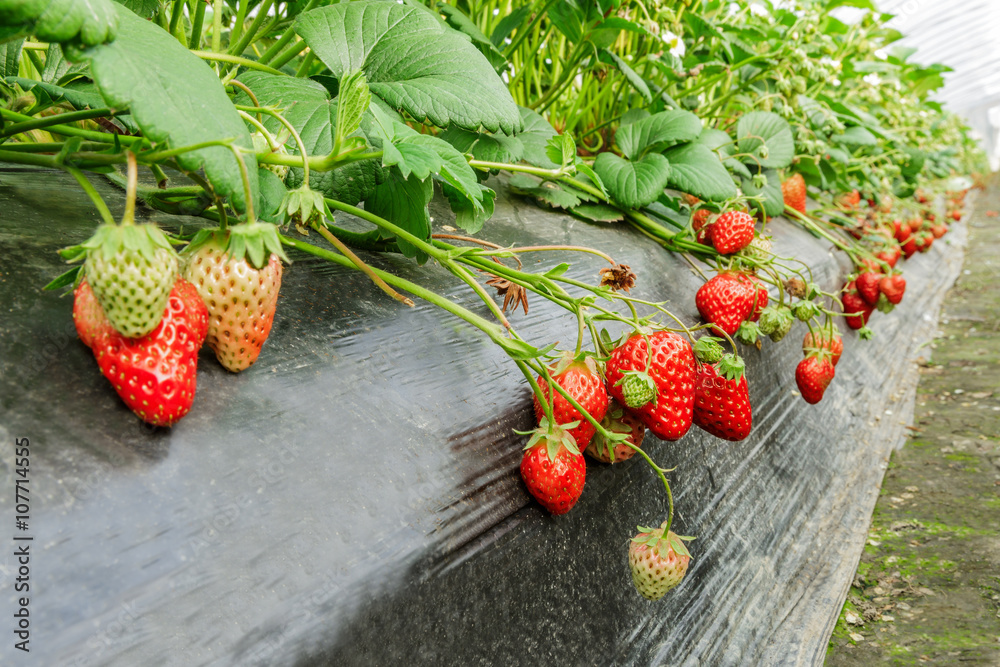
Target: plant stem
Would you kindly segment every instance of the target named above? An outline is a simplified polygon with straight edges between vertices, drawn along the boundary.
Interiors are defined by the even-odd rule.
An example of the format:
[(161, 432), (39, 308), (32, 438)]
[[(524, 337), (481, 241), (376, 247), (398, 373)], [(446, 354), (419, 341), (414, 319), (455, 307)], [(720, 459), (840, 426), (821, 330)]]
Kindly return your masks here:
[[(71, 112), (27, 120), (7, 126), (0, 132), (0, 136), (11, 136), (21, 133), (54, 125), (114, 115), (115, 112), (108, 108), (92, 109)], [(14, 112), (5, 112), (5, 116)]]
[(138, 179), (138, 166), (135, 154), (131, 151), (126, 151), (127, 165), (127, 172), (126, 195), (125, 207), (122, 219), (122, 225), (135, 225), (135, 217), (134, 219)]
[(194, 50), (201, 47), (202, 36), (204, 24), (204, 20), (207, 4), (204, 0), (194, 0), (195, 8), (195, 12), (192, 23), (191, 35), (188, 44), (189, 49)]
[(368, 265), (364, 262), (339, 239), (332, 234), (325, 227), (318, 223), (315, 223), (311, 226), (317, 231), (329, 242), (353, 262), (355, 266), (369, 277), (374, 284), (391, 297), (407, 306), (412, 307), (415, 305), (412, 300), (398, 293), (391, 287)]
[(255, 61), (226, 53), (218, 53), (196, 50), (190, 52), (204, 60), (224, 62), (244, 66), (248, 68), (273, 74), (282, 75), (281, 71)]
[(274, 0), (264, 0), (257, 10), (257, 14), (247, 32), (243, 34), (235, 44), (231, 43), (228, 53), (231, 55), (240, 56), (255, 39), (262, 24), (266, 18)]
[(65, 167), (66, 171), (70, 173), (77, 180), (81, 187), (95, 205), (105, 224), (114, 225), (115, 221), (109, 209), (103, 199), (86, 177), (80, 170), (72, 167)]
[[(443, 309), (484, 332), (493, 340), (503, 347), (504, 331), (501, 327), (439, 295), (410, 281), (379, 269), (372, 268), (373, 272), (390, 285), (410, 293)], [(359, 270), (357, 266), (347, 257), (280, 234), (281, 241), (286, 245), (354, 270)]]

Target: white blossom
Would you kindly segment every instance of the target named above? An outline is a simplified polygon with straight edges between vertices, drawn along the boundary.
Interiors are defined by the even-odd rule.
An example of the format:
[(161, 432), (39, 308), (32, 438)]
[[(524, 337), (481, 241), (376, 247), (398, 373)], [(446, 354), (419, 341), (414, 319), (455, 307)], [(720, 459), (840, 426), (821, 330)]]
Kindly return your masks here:
[(686, 48), (683, 40), (677, 35), (670, 31), (665, 31), (661, 34), (661, 38), (668, 47), (670, 54), (678, 58), (682, 58), (686, 52)]

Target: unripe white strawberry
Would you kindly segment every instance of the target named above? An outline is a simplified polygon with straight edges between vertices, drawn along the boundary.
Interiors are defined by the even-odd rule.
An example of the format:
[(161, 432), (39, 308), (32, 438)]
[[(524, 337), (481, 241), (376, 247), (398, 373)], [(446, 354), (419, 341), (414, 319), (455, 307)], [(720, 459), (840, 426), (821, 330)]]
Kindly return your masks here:
[[(213, 349), (219, 362), (230, 371), (238, 372), (246, 369), (256, 361), (273, 325), (283, 269), (278, 254), (273, 251), (274, 245), (258, 237), (275, 234), (273, 225), (256, 223), (234, 227), (227, 232), (215, 232), (195, 241), (185, 253), (184, 277), (196, 287), (209, 312), (209, 325), (206, 344)], [(263, 262), (266, 245), (267, 261)]]
[(137, 338), (148, 334), (160, 324), (170, 292), (178, 275), (178, 260), (175, 252), (161, 230), (153, 224), (125, 224), (120, 226), (103, 224), (91, 239), (82, 245), (88, 250), (84, 268), (85, 276), (102, 310), (114, 329), (129, 338)]
[(634, 585), (641, 595), (650, 600), (658, 600), (682, 581), (686, 573), (691, 556), (682, 540), (692, 538), (683, 538), (666, 529), (668, 524), (665, 520), (658, 529), (639, 527), (640, 533), (630, 541), (629, 552), (629, 562)]

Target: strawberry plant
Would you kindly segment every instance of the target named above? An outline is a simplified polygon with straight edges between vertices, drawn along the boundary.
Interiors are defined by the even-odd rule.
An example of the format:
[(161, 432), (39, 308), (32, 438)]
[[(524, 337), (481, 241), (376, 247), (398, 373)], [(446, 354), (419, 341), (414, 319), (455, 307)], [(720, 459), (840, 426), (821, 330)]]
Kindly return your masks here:
[[(224, 367), (235, 372), (250, 369), (264, 348), (279, 305), (283, 265), (306, 254), (365, 274), (385, 295), (408, 307), (421, 298), (484, 333), (506, 353), (532, 389), (537, 430), (531, 431), (520, 469), (528, 492), (553, 514), (566, 513), (584, 497), (584, 451), (603, 462), (641, 458), (665, 486), (668, 518), (659, 529), (644, 529), (629, 547), (635, 585), (653, 600), (680, 582), (691, 557), (682, 540), (672, 532), (673, 500), (666, 472), (642, 446), (645, 430), (669, 442), (684, 438), (693, 424), (730, 442), (750, 437), (753, 423), (748, 387), (754, 372), (739, 358), (739, 344), (760, 347), (804, 325), (803, 361), (791, 372), (805, 402), (820, 402), (843, 350), (838, 317), (865, 339), (875, 334), (868, 322), (900, 304), (906, 285), (899, 262), (929, 248), (963, 217), (969, 175), (983, 168), (983, 157), (961, 121), (929, 97), (943, 82), (943, 67), (915, 64), (884, 16), (872, 11), (848, 26), (825, 1), (735, 3), (719, 0), (650, 4), (629, 0), (387, 2), (117, 3), (106, 0), (1, 0), (0, 161), (63, 170), (74, 177), (104, 221), (89, 241), (61, 251), (74, 268), (50, 282), (49, 289), (73, 287), (75, 328), (126, 405), (148, 423), (169, 427), (195, 407), (197, 349), (206, 341)], [(704, 324), (683, 323), (659, 301), (631, 296), (637, 277), (626, 264), (598, 249), (552, 244), (504, 248), (488, 239), (498, 173), (512, 193), (585, 222), (623, 226), (684, 259), (706, 280), (694, 299)], [(767, 226), (779, 215), (845, 254), (854, 268), (840, 291), (824, 292), (804, 262), (774, 253)], [(376, 252), (439, 265), (482, 301), (481, 313), (365, 261)], [(540, 297), (560, 307), (578, 325), (575, 349), (522, 339), (510, 320)], [(590, 283), (566, 278), (566, 262), (540, 273), (526, 270), (520, 258), (529, 252), (595, 258), (608, 263)], [(181, 235), (134, 221), (136, 205), (203, 220), (203, 227)], [(126, 190), (127, 213), (118, 224), (92, 182), (103, 177)], [(427, 205), (436, 194), (449, 204), (455, 229), (436, 231)], [(337, 224), (344, 213), (364, 222), (363, 229)]]

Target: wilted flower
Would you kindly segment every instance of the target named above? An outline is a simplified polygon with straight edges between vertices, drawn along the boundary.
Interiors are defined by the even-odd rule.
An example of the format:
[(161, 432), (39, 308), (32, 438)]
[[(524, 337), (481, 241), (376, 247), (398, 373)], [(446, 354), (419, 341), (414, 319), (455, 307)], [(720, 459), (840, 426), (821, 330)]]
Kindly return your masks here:
[(628, 293), (635, 284), (636, 275), (627, 264), (619, 264), (612, 268), (604, 268), (600, 270), (601, 281), (600, 285), (616, 291), (622, 290)]

